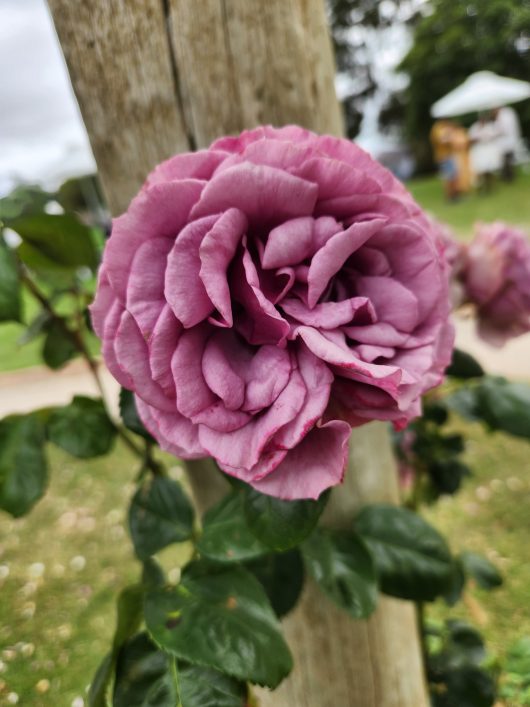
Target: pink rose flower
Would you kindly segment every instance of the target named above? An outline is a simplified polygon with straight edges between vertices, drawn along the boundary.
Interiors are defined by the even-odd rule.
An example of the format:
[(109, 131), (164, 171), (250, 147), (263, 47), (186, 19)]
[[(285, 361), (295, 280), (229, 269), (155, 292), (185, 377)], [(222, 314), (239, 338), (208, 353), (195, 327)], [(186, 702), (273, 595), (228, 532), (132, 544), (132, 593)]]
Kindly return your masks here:
[(178, 155), (156, 167), (125, 214), (116, 219), (104, 255), (92, 316), (109, 370), (123, 386), (134, 391), (140, 416), (162, 448), (182, 458), (214, 457), (220, 468), (264, 493), (287, 499), (314, 498), (343, 479), (350, 428), (374, 420), (391, 420), (399, 429), (420, 412), (420, 395), (440, 382), (451, 355), (453, 332), (448, 320), (448, 282), (440, 246), (425, 215), (394, 176), (349, 141), (323, 136), (293, 126), (280, 129), (265, 127), (215, 141), (208, 150)]
[(524, 232), (500, 222), (489, 224), (477, 224), (475, 238), (467, 248), (466, 263), (459, 277), (465, 289), (466, 300), (476, 305), (476, 311), (479, 335), (490, 344), (500, 346), (510, 338), (530, 331), (530, 242)]
[(463, 302), (465, 298), (464, 289), (460, 280), (460, 276), (465, 266), (467, 259), (467, 246), (457, 241), (454, 233), (448, 225), (435, 219), (430, 217), (431, 222), (436, 235), (440, 242), (443, 250), (443, 254), (448, 267), (450, 286), (450, 299), (453, 309), (458, 308)]

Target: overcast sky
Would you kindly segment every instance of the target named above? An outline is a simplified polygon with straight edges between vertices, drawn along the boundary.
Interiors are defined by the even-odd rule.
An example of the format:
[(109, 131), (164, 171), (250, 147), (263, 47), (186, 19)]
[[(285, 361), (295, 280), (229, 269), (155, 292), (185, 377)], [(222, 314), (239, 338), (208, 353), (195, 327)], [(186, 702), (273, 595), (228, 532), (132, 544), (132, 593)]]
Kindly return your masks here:
[(66, 177), (94, 171), (95, 165), (80, 114), (72, 92), (64, 62), (45, 0), (0, 0), (0, 195), (7, 192), (14, 184), (20, 182), (37, 182), (53, 188)]

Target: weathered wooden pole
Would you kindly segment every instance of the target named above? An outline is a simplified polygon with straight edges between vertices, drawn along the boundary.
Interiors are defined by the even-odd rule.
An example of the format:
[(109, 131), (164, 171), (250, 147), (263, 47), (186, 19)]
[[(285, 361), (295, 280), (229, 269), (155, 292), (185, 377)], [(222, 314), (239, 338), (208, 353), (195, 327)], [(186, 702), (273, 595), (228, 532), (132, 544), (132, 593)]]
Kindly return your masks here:
[[(48, 0), (111, 209), (116, 214), (124, 209), (149, 170), (158, 162), (176, 152), (205, 146), (218, 136), (265, 123), (276, 124), (296, 123), (316, 131), (342, 135), (342, 119), (334, 91), (334, 64), (322, 0)], [(384, 597), (370, 621), (354, 621), (333, 605), (309, 582), (299, 605), (283, 624), (296, 661), (293, 673), (273, 694), (260, 689), (260, 704), (267, 707), (427, 707), (414, 606)], [(386, 426), (375, 422), (353, 432), (347, 482), (333, 493), (324, 521), (330, 525), (344, 525), (358, 507), (368, 502), (398, 502), (395, 470)], [(197, 468), (192, 478), (199, 505), (211, 503), (206, 471)]]

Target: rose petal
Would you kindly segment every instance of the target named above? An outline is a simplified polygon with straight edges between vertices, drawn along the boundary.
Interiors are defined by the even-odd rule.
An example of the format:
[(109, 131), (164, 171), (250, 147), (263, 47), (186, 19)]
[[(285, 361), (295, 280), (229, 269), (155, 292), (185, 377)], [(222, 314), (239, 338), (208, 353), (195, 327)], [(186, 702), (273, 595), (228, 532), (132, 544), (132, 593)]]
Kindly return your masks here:
[(265, 494), (288, 500), (295, 500), (309, 498), (317, 499), (323, 491), (342, 482), (347, 459), (348, 445), (351, 428), (346, 422), (335, 420), (314, 429), (304, 437), (301, 443), (289, 452), (281, 463), (269, 474), (260, 480), (250, 482), (255, 489)]
[(316, 305), (311, 309), (298, 299), (292, 298), (285, 299), (281, 302), (281, 306), (285, 313), (305, 325), (328, 329), (333, 329), (351, 323), (359, 313), (363, 322), (376, 320), (374, 308), (367, 297), (355, 297), (338, 302), (324, 302)]
[(205, 183), (199, 180), (189, 179), (176, 182), (159, 183), (142, 190), (132, 201), (126, 213), (113, 221), (112, 234), (106, 245), (104, 256), (104, 262), (108, 277), (113, 289), (118, 297), (125, 303), (127, 285), (130, 267), (137, 249), (145, 241), (151, 238), (162, 237), (175, 238), (187, 221), (191, 208), (198, 200)]
[(234, 349), (233, 338), (228, 332), (219, 332), (211, 337), (207, 342), (202, 359), (202, 372), (205, 381), (211, 391), (221, 399), (228, 410), (237, 410), (242, 407), (245, 397), (245, 382), (235, 370), (232, 365), (233, 347)]
[(153, 238), (143, 243), (136, 252), (133, 259), (128, 284), (126, 298), (126, 307), (133, 316), (144, 338), (149, 339), (158, 318), (165, 305), (164, 290), (164, 279), (167, 261), (167, 257), (173, 242), (167, 238)]
[(229, 286), (227, 280), (227, 269), (234, 256), (248, 223), (244, 214), (236, 209), (228, 209), (216, 222), (202, 240), (199, 249), (200, 263), (200, 277), (210, 300), (219, 312), (224, 320), (227, 326), (231, 327), (233, 323)]
[(379, 230), (381, 226), (385, 223), (384, 219), (375, 219), (368, 222), (355, 224), (331, 237), (324, 246), (316, 253), (311, 262), (308, 278), (308, 303), (310, 307), (314, 307), (327, 286), (331, 277), (338, 272), (350, 255), (358, 249)]
[(179, 235), (168, 256), (164, 290), (166, 299), (176, 316), (186, 329), (197, 324), (207, 317), (215, 309), (208, 296), (200, 274), (201, 263), (199, 253), (200, 243), (219, 218), (215, 216), (211, 216), (192, 222), (186, 226)]
[(225, 464), (237, 470), (238, 477), (244, 480), (250, 480), (249, 471), (258, 462), (261, 453), (273, 435), (282, 427), (293, 419), (300, 410), (305, 400), (306, 390), (302, 377), (298, 371), (294, 370), (287, 385), (271, 406), (260, 415), (252, 418), (249, 423), (240, 429), (230, 434), (224, 434), (211, 429), (202, 424), (199, 429), (199, 439), (202, 446), (221, 464)]
[(261, 288), (256, 268), (248, 251), (244, 246), (242, 257), (236, 265), (231, 284), (233, 298), (241, 304), (245, 311), (247, 316), (240, 315), (237, 323), (239, 331), (244, 335), (248, 342), (254, 345), (274, 344), (283, 347), (290, 329), (288, 322), (283, 318), (275, 307), (265, 296)]
[(191, 423), (177, 412), (169, 413), (150, 406), (139, 397), (135, 396), (136, 404), (139, 416), (147, 430), (156, 438), (162, 449), (181, 458), (190, 459), (205, 457), (207, 453), (203, 450), (198, 441), (198, 431), (196, 426)]
[(359, 295), (368, 298), (374, 306), (378, 321), (388, 322), (401, 331), (412, 332), (419, 321), (419, 309), (418, 300), (414, 294), (398, 281), (389, 277), (359, 277), (356, 281), (356, 288)]
[(170, 307), (166, 303), (156, 323), (151, 337), (148, 343), (150, 368), (153, 380), (157, 382), (161, 387), (166, 395), (173, 398), (176, 396), (175, 386), (171, 369), (171, 360), (177, 345), (180, 334), (182, 330), (182, 326), (175, 317)]
[(289, 218), (311, 214), (315, 205), (318, 192), (318, 186), (272, 167), (257, 165), (246, 162), (223, 171), (210, 180), (204, 190), (199, 201), (192, 210), (192, 219), (207, 215), (220, 213), (230, 208), (236, 208), (244, 212), (252, 225), (263, 227), (267, 222), (271, 224), (280, 223)]
[(205, 324), (186, 331), (181, 335), (171, 361), (171, 366), (177, 392), (177, 407), (180, 413), (186, 417), (191, 418), (217, 401), (217, 397), (207, 385), (202, 372), (202, 360), (206, 344), (211, 333)]
[(190, 153), (184, 153), (178, 154), (161, 163), (148, 175), (145, 186), (149, 187), (160, 182), (165, 182), (190, 178), (202, 180), (209, 180), (212, 176), (218, 166), (225, 160), (227, 156), (225, 152), (208, 149)]
[(117, 361), (120, 367), (129, 375), (132, 382), (132, 389), (147, 403), (164, 411), (171, 412), (175, 410), (175, 401), (167, 397), (161, 387), (156, 382), (152, 380), (150, 371), (147, 345), (132, 315), (124, 310), (116, 335), (114, 345)]

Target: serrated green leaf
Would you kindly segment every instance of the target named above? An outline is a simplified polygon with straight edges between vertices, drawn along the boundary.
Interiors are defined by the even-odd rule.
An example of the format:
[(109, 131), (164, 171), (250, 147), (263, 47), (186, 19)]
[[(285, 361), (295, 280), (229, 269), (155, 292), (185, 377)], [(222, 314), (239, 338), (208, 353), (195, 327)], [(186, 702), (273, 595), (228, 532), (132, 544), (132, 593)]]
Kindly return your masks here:
[(161, 566), (151, 557), (149, 557), (143, 561), (142, 574), (142, 583), (145, 588), (150, 589), (161, 587), (166, 584), (166, 580), (164, 572)]
[(499, 587), (503, 584), (503, 579), (498, 569), (485, 557), (477, 553), (466, 551), (461, 553), (460, 557), (465, 573), (474, 579), (478, 586), (484, 589), (489, 590)]
[(129, 528), (137, 556), (143, 561), (170, 544), (187, 540), (192, 536), (194, 513), (190, 502), (179, 483), (167, 477), (157, 475), (146, 480), (136, 492), (132, 500), (129, 512)]
[(45, 310), (41, 310), (39, 313), (26, 328), (17, 341), (17, 345), (22, 346), (27, 344), (34, 340), (45, 332), (52, 319), (50, 313)]
[(445, 494), (454, 494), (460, 488), (463, 479), (471, 474), (469, 467), (453, 457), (447, 458), (439, 458), (434, 460), (429, 463), (428, 468), (429, 477), (436, 490)]
[(330, 494), (325, 493), (317, 500), (286, 501), (260, 493), (249, 487), (244, 496), (244, 510), (247, 523), (253, 534), (263, 543), (273, 550), (280, 551), (289, 549), (299, 544), (311, 533), (324, 509)]
[(491, 676), (485, 671), (475, 666), (465, 666), (449, 671), (445, 680), (444, 690), (433, 694), (433, 707), (493, 707), (495, 700), (495, 684)]
[(471, 386), (462, 388), (449, 396), (446, 400), (449, 407), (464, 417), (474, 421), (481, 420), (490, 430), (498, 430), (512, 435), (530, 439), (530, 385), (522, 382), (510, 382), (503, 378), (486, 376), (479, 382)]
[(48, 477), (47, 463), (44, 451), (45, 436), (44, 427), (36, 414), (10, 416), (0, 421), (0, 508), (17, 517), (25, 515), (43, 495), (47, 485)]
[(246, 522), (243, 510), (243, 498), (240, 492), (234, 491), (226, 496), (206, 512), (203, 519), (202, 533), (197, 544), (198, 550), (204, 557), (222, 562), (236, 562), (253, 558), (270, 552), (270, 548), (260, 542), (250, 530)]
[(526, 383), (511, 382), (501, 378), (494, 378), (486, 377), (477, 390), (477, 406), (481, 419), (493, 430), (499, 430), (512, 435), (530, 439), (530, 385)]
[(180, 693), (183, 707), (247, 707), (247, 689), (245, 684), (238, 681), (213, 669), (200, 666), (179, 667), (178, 673), (180, 686)]
[(323, 529), (317, 528), (305, 542), (302, 547), (303, 556), (308, 570), (321, 588), (332, 600), (355, 618), (367, 618), (375, 610), (378, 594), (376, 576), (373, 560), (362, 539), (352, 531)]
[(19, 256), (29, 267), (37, 270), (74, 269), (83, 266), (95, 269), (98, 263), (98, 257), (92, 238), (91, 229), (83, 224), (74, 216), (70, 214), (53, 215), (49, 214), (40, 214), (19, 217), (10, 221), (9, 226), (18, 233), (23, 241), (18, 250)]
[(444, 595), (444, 599), (447, 605), (452, 607), (458, 602), (462, 594), (465, 584), (465, 580), (466, 580), (463, 566), (460, 558), (456, 557), (453, 562), (451, 577), (448, 587)]
[(117, 623), (113, 643), (115, 648), (120, 646), (138, 630), (141, 624), (143, 616), (143, 603), (145, 588), (140, 584), (135, 584), (127, 587), (121, 591), (117, 601)]
[(3, 238), (0, 235), (0, 322), (5, 321), (21, 321), (21, 289), (16, 259), (13, 253), (6, 244)]
[(52, 193), (43, 191), (38, 185), (19, 185), (6, 196), (0, 199), (0, 219), (7, 222), (24, 214), (33, 214), (42, 213), (46, 204), (56, 196)]
[(132, 392), (122, 387), (120, 390), (119, 401), (119, 405), (120, 415), (124, 424), (128, 429), (150, 441), (154, 441), (153, 438), (145, 428), (139, 417), (136, 406), (134, 395)]
[(107, 454), (110, 450), (115, 440), (116, 428), (108, 416), (101, 400), (80, 396), (75, 396), (70, 404), (61, 408), (57, 408), (51, 415), (47, 427), (48, 438), (55, 444), (74, 456), (80, 458), (90, 458)]
[(418, 515), (406, 509), (382, 504), (368, 506), (362, 509), (355, 520), (355, 527), (368, 546), (374, 559), (381, 589), (384, 593), (401, 598), (419, 601), (429, 601), (447, 592), (451, 583), (452, 571), (452, 558), (445, 540), (437, 531)]
[(185, 568), (179, 587), (148, 592), (145, 604), (145, 618), (148, 629), (154, 639), (164, 650), (189, 663), (214, 668), (238, 679), (275, 688), (292, 669), (292, 658), (280, 632), (280, 627), (261, 585), (248, 571), (238, 566), (196, 562)]
[(71, 337), (60, 322), (53, 320), (46, 327), (46, 332), (42, 352), (43, 359), (47, 366), (54, 370), (59, 369), (75, 356), (79, 353)]
[(180, 705), (180, 701), (172, 667), (172, 659), (157, 648), (146, 633), (141, 633), (124, 644), (119, 653), (116, 668), (116, 677), (112, 703), (113, 707), (175, 707)]
[(142, 585), (131, 585), (121, 591), (117, 601), (117, 616), (116, 625), (111, 652), (104, 658), (97, 670), (90, 687), (88, 695), (89, 707), (107, 707), (109, 690), (113, 678), (120, 649), (124, 644), (140, 627), (143, 617), (143, 607), (144, 589)]
[(303, 588), (304, 578), (304, 567), (301, 555), (297, 548), (283, 553), (273, 553), (245, 563), (245, 567), (253, 573), (263, 587), (276, 614), (280, 618), (290, 612), (295, 606)]
[(108, 653), (104, 658), (98, 667), (89, 688), (88, 697), (88, 707), (108, 707), (109, 703), (108, 698), (109, 687), (114, 674), (115, 661), (112, 653)]
[(460, 379), (466, 379), (485, 376), (484, 368), (468, 353), (456, 348), (453, 351), (452, 360), (450, 366), (446, 369), (446, 374), (452, 377)]

